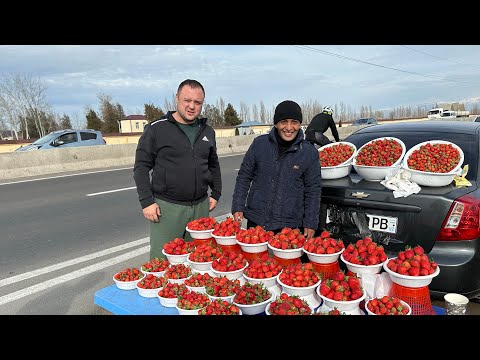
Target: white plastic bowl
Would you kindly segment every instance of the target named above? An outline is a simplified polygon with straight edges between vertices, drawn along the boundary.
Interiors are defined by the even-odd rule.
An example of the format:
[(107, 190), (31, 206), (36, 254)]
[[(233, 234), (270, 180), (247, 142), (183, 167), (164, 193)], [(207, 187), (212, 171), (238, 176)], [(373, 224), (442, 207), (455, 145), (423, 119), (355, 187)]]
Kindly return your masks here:
[(304, 248), (303, 251), (306, 255), (307, 254), (308, 259), (312, 262), (322, 264), (329, 264), (333, 263), (338, 260), (338, 259), (345, 249), (346, 248), (343, 248), (338, 252), (330, 254), (317, 254), (307, 251)]
[(163, 248), (162, 250), (162, 254), (164, 254), (169, 262), (170, 264), (174, 264), (185, 263), (187, 260), (190, 253), (178, 255), (171, 254), (167, 254)]
[(380, 273), (383, 266), (384, 262), (378, 264), (372, 265), (368, 265), (354, 264), (349, 262), (344, 259), (343, 254), (339, 257), (346, 265), (348, 269), (349, 270), (355, 273), (360, 275), (363, 274), (376, 274)]
[(272, 250), (273, 254), (277, 257), (283, 259), (295, 259), (301, 257), (303, 253), (303, 248), (291, 249), (286, 249), (284, 250), (276, 248), (267, 243), (268, 248)]
[(440, 267), (438, 265), (434, 273), (424, 276), (415, 276), (405, 275), (394, 272), (388, 268), (387, 263), (392, 259), (387, 259), (383, 264), (383, 268), (389, 275), (391, 280), (395, 283), (402, 286), (414, 288), (418, 288), (428, 286), (431, 282), (433, 278), (439, 275), (440, 271)]
[(190, 234), (193, 239), (207, 239), (213, 237), (211, 233), (215, 230), (214, 229), (204, 230), (190, 230), (187, 226), (186, 229)]
[(277, 281), (279, 285), (281, 285), (284, 292), (290, 295), (297, 295), (301, 297), (308, 296), (314, 294), (316, 288), (320, 285), (321, 281), (320, 279), (316, 284), (310, 286), (304, 287), (296, 287), (284, 284), (280, 279), (280, 275), (281, 274), (277, 275)]
[(236, 243), (241, 246), (242, 251), (249, 253), (260, 253), (268, 250), (268, 241), (263, 243), (257, 244), (249, 244), (243, 243), (237, 240), (236, 239)]
[(113, 279), (117, 287), (118, 288), (122, 290), (132, 290), (136, 289), (137, 286), (136, 286), (138, 282), (140, 282), (145, 276), (145, 275), (141, 278), (137, 280), (131, 281), (120, 281), (116, 279), (115, 278), (116, 273), (113, 277)]
[(332, 143), (323, 146), (318, 149), (319, 153), (323, 149), (334, 146), (340, 144), (345, 144), (351, 146), (354, 150), (350, 158), (343, 163), (336, 166), (321, 166), (321, 179), (335, 179), (344, 177), (348, 175), (351, 171), (352, 165), (352, 161), (357, 151), (356, 147), (353, 143), (341, 141), (339, 142)]
[(157, 288), (153, 289), (147, 289), (139, 287), (137, 282), (136, 289), (137, 289), (140, 296), (148, 298), (153, 298), (157, 296), (158, 294), (158, 293), (162, 287)]
[(141, 266), (141, 268), (140, 269), (142, 273), (146, 275), (151, 274), (157, 277), (161, 277), (164, 276), (165, 272), (165, 269), (164, 271), (156, 272), (152, 272), (144, 271)]
[(235, 245), (237, 244), (236, 239), (236, 235), (230, 236), (219, 236), (212, 234), (215, 240), (218, 245), (227, 246)]
[(253, 284), (261, 283), (262, 284), (267, 288), (277, 285), (277, 278), (279, 274), (278, 274), (275, 276), (268, 278), (263, 278), (261, 279), (248, 277), (247, 275), (243, 274), (243, 276), (248, 283)]
[[(410, 305), (404, 301), (402, 300), (400, 300), (400, 302), (403, 306), (408, 308), (409, 309), (408, 313), (404, 314), (405, 315), (411, 315), (412, 310)], [(369, 299), (365, 304), (365, 311), (366, 311), (368, 315), (377, 315), (369, 310), (367, 306), (368, 304), (372, 299)]]
[(271, 294), (270, 298), (260, 303), (248, 305), (243, 304), (239, 304), (234, 301), (231, 302), (236, 305), (242, 312), (242, 314), (247, 315), (256, 315), (265, 312), (266, 307), (270, 302), (274, 300), (274, 294), (270, 292)]
[(157, 292), (157, 297), (162, 305), (166, 307), (176, 307), (177, 303), (178, 303), (178, 299), (177, 297), (173, 298), (167, 298), (159, 296)]
[[(265, 309), (265, 314), (268, 315), (275, 315), (270, 313), (270, 308), (271, 304), (273, 301), (269, 303)], [(314, 310), (312, 309), (310, 309), (311, 311), (310, 315), (313, 315), (314, 314)]]
[(207, 294), (207, 295), (210, 299), (213, 302), (218, 299), (228, 301), (226, 302), (233, 303), (233, 299), (236, 294), (231, 295), (222, 297), (219, 297)]
[(185, 284), (185, 285), (189, 290), (194, 292), (206, 294), (206, 286), (197, 287), (191, 286)]
[[(453, 180), (456, 175), (461, 173), (461, 168), (463, 164), (464, 160), (464, 155), (463, 151), (460, 147), (455, 144), (451, 142), (439, 140), (433, 140), (429, 141), (423, 142), (412, 147), (406, 154), (403, 160), (402, 166), (406, 169), (411, 173), (410, 181), (414, 182), (421, 186), (427, 186), (436, 187), (449, 185)], [(422, 146), (429, 143), (432, 144), (451, 144), (454, 148), (458, 150), (460, 154), (460, 160), (456, 167), (447, 173), (438, 173), (428, 172), (411, 169), (408, 166), (408, 159), (414, 151), (419, 149)]]
[(213, 261), (214, 260), (207, 262), (195, 262), (189, 259), (187, 259), (188, 266), (189, 264), (191, 268), (197, 271), (208, 271), (211, 269), (211, 265)]
[(188, 277), (187, 278), (173, 279), (167, 278), (168, 282), (172, 283), (183, 284)]
[(351, 311), (358, 310), (360, 302), (365, 299), (366, 295), (366, 291), (362, 289), (363, 295), (359, 298), (354, 300), (346, 301), (338, 301), (331, 299), (328, 298), (320, 294), (320, 286), (316, 288), (316, 293), (323, 301), (324, 305), (331, 309), (337, 308), (340, 311), (347, 311), (345, 312)]
[[(366, 143), (359, 148), (354, 157), (352, 162), (353, 166), (357, 173), (361, 176), (366, 180), (371, 181), (380, 181), (384, 180), (389, 171), (391, 171), (393, 167), (400, 165), (405, 155), (406, 151), (406, 147), (404, 143), (400, 139), (393, 137), (380, 137), (372, 140)], [(401, 145), (402, 149), (402, 153), (398, 160), (394, 162), (391, 166), (374, 166), (356, 165), (356, 157), (361, 151), (365, 147), (369, 144), (378, 140), (383, 140), (385, 139), (389, 139), (397, 141)]]
[(248, 261), (245, 266), (242, 268), (234, 271), (230, 271), (224, 272), (216, 270), (212, 268), (211, 267), (211, 272), (216, 276), (218, 277), (225, 276), (227, 279), (232, 280), (243, 278), (242, 277), (244, 269), (248, 266)]
[(202, 308), (197, 309), (189, 310), (178, 307), (178, 301), (176, 305), (177, 306), (175, 306), (180, 316), (181, 315), (198, 315), (198, 311)]

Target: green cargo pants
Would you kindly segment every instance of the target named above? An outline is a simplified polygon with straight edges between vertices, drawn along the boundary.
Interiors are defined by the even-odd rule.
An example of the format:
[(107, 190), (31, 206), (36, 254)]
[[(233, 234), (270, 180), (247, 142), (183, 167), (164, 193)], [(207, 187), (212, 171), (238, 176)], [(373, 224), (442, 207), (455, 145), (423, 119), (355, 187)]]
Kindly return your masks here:
[(167, 202), (163, 200), (155, 199), (156, 203), (160, 206), (161, 215), (158, 223), (150, 222), (150, 259), (157, 258), (166, 258), (162, 253), (163, 245), (178, 237), (182, 238), (186, 241), (193, 241), (189, 232), (185, 229), (188, 222), (203, 217), (209, 217), (209, 196), (203, 201), (196, 205), (180, 205)]

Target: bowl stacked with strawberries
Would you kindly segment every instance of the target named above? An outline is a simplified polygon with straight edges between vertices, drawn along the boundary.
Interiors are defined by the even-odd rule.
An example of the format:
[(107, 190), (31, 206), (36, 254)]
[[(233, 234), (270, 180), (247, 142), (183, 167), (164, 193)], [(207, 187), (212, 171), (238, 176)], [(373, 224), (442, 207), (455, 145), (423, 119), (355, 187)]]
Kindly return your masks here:
[(176, 283), (183, 284), (186, 279), (192, 275), (192, 271), (191, 267), (182, 263), (180, 264), (173, 264), (169, 265), (166, 270), (164, 276), (171, 283)]
[(213, 217), (204, 217), (197, 219), (193, 220), (187, 223), (186, 229), (190, 234), (193, 239), (207, 239), (212, 237), (212, 233), (217, 222)]
[(130, 267), (132, 268), (127, 268), (120, 271), (113, 275), (113, 279), (116, 285), (119, 289), (126, 290), (131, 290), (136, 289), (136, 285), (145, 275), (141, 271), (141, 270), (136, 267)]
[(240, 230), (240, 226), (238, 222), (234, 221), (232, 217), (227, 217), (225, 220), (219, 223), (215, 224), (214, 229), (212, 235), (215, 239), (218, 245), (226, 246), (237, 245), (236, 240), (236, 235)]
[(397, 298), (386, 295), (385, 296), (372, 298), (367, 301), (365, 305), (365, 309), (369, 315), (411, 315), (411, 308), (409, 304), (404, 301)]
[(166, 307), (175, 307), (178, 301), (178, 296), (184, 293), (189, 291), (185, 284), (173, 283), (169, 282), (157, 292), (157, 296), (161, 304)]
[(270, 239), (275, 234), (271, 231), (265, 231), (262, 226), (257, 225), (256, 227), (251, 227), (248, 229), (242, 229), (237, 233), (236, 238), (236, 243), (241, 246), (242, 251), (246, 253), (260, 253), (264, 252), (268, 250), (268, 243)]
[(405, 250), (398, 252), (398, 257), (389, 259), (383, 264), (383, 267), (388, 274), (393, 282), (399, 285), (407, 287), (416, 288), (427, 286), (431, 283), (432, 279), (440, 274), (440, 269), (436, 262), (428, 257), (423, 248), (419, 244), (413, 248), (409, 246), (405, 247)]
[(312, 310), (307, 302), (296, 295), (290, 295), (286, 293), (281, 293), (277, 298), (268, 304), (265, 310), (266, 315), (312, 315)]
[(364, 274), (376, 274), (380, 273), (384, 263), (388, 258), (385, 252), (384, 247), (374, 242), (371, 237), (367, 236), (362, 239), (360, 239), (353, 243), (348, 244), (344, 251), (341, 255), (340, 258), (351, 272), (358, 274), (360, 277)]
[(308, 239), (303, 246), (303, 251), (308, 257), (311, 262), (322, 264), (330, 264), (338, 260), (339, 256), (343, 252), (345, 248), (343, 240), (339, 239), (335, 239), (331, 237), (331, 233), (325, 230), (317, 237), (313, 237)]
[(211, 270), (215, 276), (226, 276), (227, 278), (232, 280), (237, 279), (241, 279), (244, 270), (248, 265), (247, 261), (242, 253), (237, 253), (233, 251), (227, 251), (229, 250), (223, 252), (222, 256), (217, 259), (213, 260), (211, 266)]
[(301, 257), (303, 253), (303, 246), (306, 240), (305, 236), (301, 233), (299, 229), (293, 229), (288, 227), (284, 227), (281, 231), (273, 236), (268, 242), (268, 248), (271, 249), (274, 255), (275, 256), (281, 259), (297, 259)]
[(176, 238), (163, 245), (162, 253), (166, 256), (168, 261), (172, 264), (183, 263), (187, 261), (188, 256), (195, 248), (195, 244), (192, 242), (187, 242), (182, 238)]
[(282, 272), (283, 268), (274, 258), (267, 253), (265, 253), (259, 258), (252, 260), (247, 267), (243, 270), (243, 276), (246, 280), (248, 282), (252, 284), (259, 283), (263, 283), (265, 287), (270, 288), (277, 285), (277, 276)]
[(323, 300), (322, 311), (328, 311), (336, 308), (347, 313), (357, 315), (361, 314), (359, 306), (360, 302), (366, 297), (366, 293), (361, 286), (359, 277), (352, 275), (345, 275), (344, 271), (340, 271), (335, 273), (332, 278), (321, 282), (320, 286), (316, 290), (317, 295)]
[(243, 285), (242, 285), (233, 298), (233, 303), (241, 309), (244, 315), (254, 315), (259, 314), (264, 312), (267, 305), (273, 300), (274, 296), (264, 285), (259, 283), (255, 284), (251, 284), (247, 282)]
[(283, 291), (290, 295), (296, 295), (304, 297), (310, 296), (314, 293), (315, 289), (321, 282), (321, 276), (313, 267), (312, 263), (300, 263), (298, 264), (293, 264), (286, 266), (277, 278), (278, 283), (282, 286)]
[(322, 146), (318, 149), (321, 167), (321, 175), (322, 179), (335, 179), (347, 176), (351, 172), (353, 158), (356, 152), (356, 147), (353, 143), (342, 141)]
[(212, 277), (208, 272), (203, 274), (196, 272), (192, 272), (192, 276), (191, 276), (184, 281), (184, 283), (190, 291), (193, 291), (202, 293), (206, 293), (206, 286), (212, 279)]
[(156, 257), (150, 260), (142, 265), (140, 269), (145, 275), (151, 274), (155, 276), (160, 277), (164, 275), (166, 269), (170, 264), (168, 260), (161, 258)]
[(225, 300), (220, 299), (216, 299), (208, 305), (202, 309), (198, 310), (198, 315), (242, 315), (242, 311), (235, 305)]
[(198, 293), (193, 291), (188, 291), (178, 295), (178, 300), (176, 306), (177, 312), (178, 310), (179, 315), (198, 315), (199, 310), (208, 306), (211, 302), (210, 298), (206, 294), (202, 293)]
[(240, 288), (241, 284), (239, 279), (231, 280), (224, 276), (219, 277), (213, 277), (206, 285), (206, 293), (212, 301), (219, 299), (231, 302), (236, 293)]
[(213, 241), (208, 242), (196, 246), (195, 250), (190, 254), (187, 259), (187, 263), (195, 270), (202, 273), (209, 271), (211, 268), (212, 261), (222, 256), (222, 249)]
[(158, 277), (151, 274), (146, 274), (145, 277), (140, 280), (136, 285), (137, 290), (140, 296), (150, 298), (157, 296), (159, 290), (165, 286), (169, 281), (164, 277)]

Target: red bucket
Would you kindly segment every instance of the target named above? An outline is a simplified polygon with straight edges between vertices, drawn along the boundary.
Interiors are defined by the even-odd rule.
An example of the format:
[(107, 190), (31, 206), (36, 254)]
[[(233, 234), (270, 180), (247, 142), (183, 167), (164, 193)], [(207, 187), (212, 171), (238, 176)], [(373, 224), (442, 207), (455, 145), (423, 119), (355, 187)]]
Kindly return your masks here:
[(205, 239), (193, 239), (194, 241), (195, 246), (198, 246), (204, 244), (208, 244), (209, 242), (213, 242), (211, 243), (216, 244), (215, 238), (213, 237)]
[(244, 258), (250, 263), (252, 261), (256, 259), (260, 259), (264, 254), (268, 254), (268, 250), (265, 250), (267, 251), (256, 253), (250, 253), (243, 251)]
[(313, 266), (315, 270), (321, 274), (322, 278), (322, 280), (327, 279), (331, 279), (336, 272), (340, 271), (340, 268), (338, 260), (336, 262), (324, 264), (320, 263), (310, 262)]
[(274, 255), (273, 254), (273, 258), (284, 268), (288, 266), (293, 264), (293, 265), (301, 263), (301, 259), (300, 257), (291, 259), (286, 259), (280, 258)]
[[(241, 245), (236, 244), (234, 245), (218, 245), (222, 250), (223, 252), (228, 251), (234, 252), (238, 254), (242, 253), (243, 255), (243, 252), (240, 246)], [(248, 262), (248, 259), (247, 260)]]

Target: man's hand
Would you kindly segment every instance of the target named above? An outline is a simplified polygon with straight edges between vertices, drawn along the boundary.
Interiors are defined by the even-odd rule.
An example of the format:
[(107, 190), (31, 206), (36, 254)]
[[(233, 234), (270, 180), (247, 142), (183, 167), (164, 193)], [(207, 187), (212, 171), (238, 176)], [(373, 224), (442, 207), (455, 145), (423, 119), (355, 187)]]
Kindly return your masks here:
[(315, 230), (308, 228), (304, 228), (304, 236), (308, 239), (313, 237), (315, 232)]
[(209, 200), (209, 211), (211, 211), (215, 208), (217, 204), (217, 200), (213, 199), (215, 198), (210, 197)]
[(233, 215), (234, 221), (237, 221), (241, 226), (241, 222), (242, 222), (244, 217), (243, 212), (238, 211), (240, 212), (235, 212)]
[(160, 215), (161, 217), (161, 211), (157, 203), (153, 203), (153, 204), (143, 209), (143, 213), (145, 218), (150, 221), (153, 222), (157, 223), (159, 220)]

